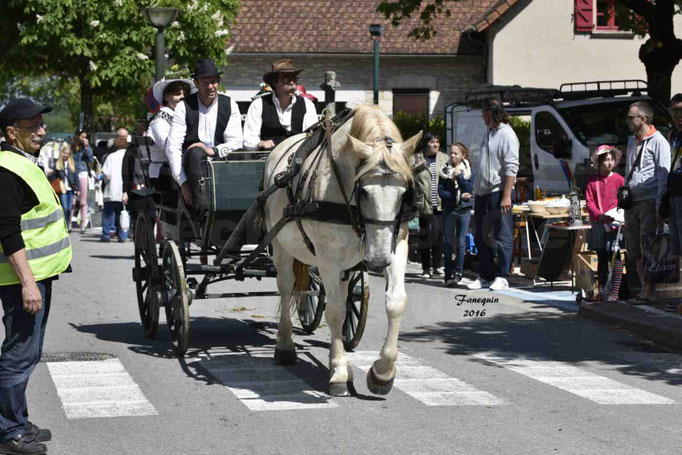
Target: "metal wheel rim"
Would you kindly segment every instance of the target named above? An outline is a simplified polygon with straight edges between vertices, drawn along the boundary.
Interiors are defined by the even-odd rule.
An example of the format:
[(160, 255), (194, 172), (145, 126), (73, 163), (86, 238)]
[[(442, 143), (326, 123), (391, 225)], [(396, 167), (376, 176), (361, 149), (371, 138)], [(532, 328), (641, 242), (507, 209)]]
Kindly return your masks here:
[(349, 290), (346, 305), (346, 315), (342, 330), (342, 337), (346, 351), (352, 351), (358, 346), (363, 335), (367, 316), (369, 297), (368, 273), (365, 271), (356, 271), (349, 280), (348, 289)]
[(177, 245), (172, 241), (167, 241), (163, 250), (161, 282), (162, 289), (166, 297), (165, 313), (173, 345), (178, 355), (184, 355), (188, 349), (189, 341), (189, 293), (185, 277), (182, 259)]
[(324, 313), (326, 298), (324, 294), (324, 289), (319, 274), (315, 271), (309, 271), (310, 281), (308, 291), (318, 292), (318, 296), (306, 294), (302, 306), (298, 310), (299, 317), (303, 330), (311, 334), (318, 328)]
[(153, 234), (150, 228), (150, 222), (146, 215), (140, 215), (137, 220), (135, 227), (135, 260), (136, 280), (135, 280), (139, 314), (146, 337), (153, 338), (158, 327), (159, 309), (154, 294), (158, 288), (158, 262), (155, 243)]

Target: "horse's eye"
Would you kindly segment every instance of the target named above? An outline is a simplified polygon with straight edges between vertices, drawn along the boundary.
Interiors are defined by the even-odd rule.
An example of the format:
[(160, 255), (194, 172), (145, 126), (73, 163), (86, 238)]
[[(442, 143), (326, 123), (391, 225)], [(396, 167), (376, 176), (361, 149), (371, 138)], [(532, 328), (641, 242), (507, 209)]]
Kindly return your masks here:
[(359, 191), (361, 197), (367, 197), (369, 194), (367, 190), (363, 187), (361, 187)]

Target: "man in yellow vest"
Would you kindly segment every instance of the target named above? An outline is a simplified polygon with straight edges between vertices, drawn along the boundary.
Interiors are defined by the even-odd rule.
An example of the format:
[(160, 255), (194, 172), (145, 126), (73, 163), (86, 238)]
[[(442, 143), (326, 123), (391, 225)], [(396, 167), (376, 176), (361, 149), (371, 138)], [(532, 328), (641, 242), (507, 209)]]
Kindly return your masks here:
[(71, 247), (63, 212), (58, 199), (37, 160), (45, 130), (42, 114), (52, 110), (28, 99), (16, 99), (9, 102), (0, 112), (0, 128), (6, 140), (0, 144), (0, 186), (2, 193), (0, 200), (0, 298), (3, 307), (5, 336), (0, 355), (0, 453), (23, 454), (43, 454), (48, 449), (41, 443), (51, 439), (51, 431), (39, 428), (29, 421), (25, 392), (31, 373), (40, 359), (51, 300), (52, 281), (68, 269), (71, 259)]

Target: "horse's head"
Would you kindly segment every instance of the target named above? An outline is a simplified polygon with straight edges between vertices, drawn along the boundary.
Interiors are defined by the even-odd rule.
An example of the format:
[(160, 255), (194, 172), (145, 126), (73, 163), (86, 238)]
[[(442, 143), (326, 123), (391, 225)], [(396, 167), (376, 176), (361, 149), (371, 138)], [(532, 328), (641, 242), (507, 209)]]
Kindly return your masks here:
[(350, 135), (348, 136), (352, 149), (358, 160), (355, 195), (357, 208), (359, 212), (365, 235), (364, 242), (364, 260), (368, 268), (373, 271), (381, 271), (391, 264), (392, 255), (405, 197), (413, 182), (413, 176), (411, 168), (412, 156), (422, 134), (421, 132), (403, 143), (397, 142), (389, 135), (376, 139), (370, 143), (366, 143)]

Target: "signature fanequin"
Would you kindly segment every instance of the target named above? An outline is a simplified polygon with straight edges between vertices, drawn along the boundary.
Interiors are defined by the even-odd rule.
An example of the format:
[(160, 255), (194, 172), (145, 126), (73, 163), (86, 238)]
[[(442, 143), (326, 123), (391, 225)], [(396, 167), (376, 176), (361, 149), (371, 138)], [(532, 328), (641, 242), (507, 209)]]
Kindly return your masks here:
[(470, 304), (480, 304), (482, 307), (489, 303), (499, 303), (499, 298), (495, 297), (469, 297), (463, 294), (458, 294), (454, 296), (457, 306), (461, 306), (463, 303)]

